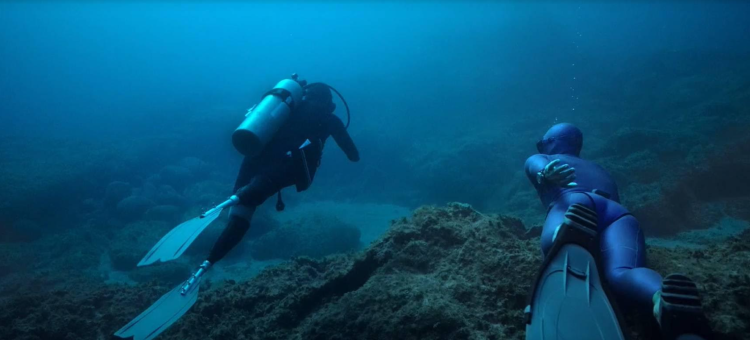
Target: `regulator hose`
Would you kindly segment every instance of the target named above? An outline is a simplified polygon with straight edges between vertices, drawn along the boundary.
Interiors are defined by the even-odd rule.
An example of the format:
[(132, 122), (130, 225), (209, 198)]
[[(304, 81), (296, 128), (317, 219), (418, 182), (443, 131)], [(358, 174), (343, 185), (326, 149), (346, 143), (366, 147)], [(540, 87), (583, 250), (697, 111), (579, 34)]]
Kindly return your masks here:
[(325, 86), (337, 94), (342, 101), (345, 106), (347, 113), (347, 122), (345, 126), (348, 130), (351, 120), (350, 110), (346, 101), (339, 91), (338, 91), (333, 87), (327, 84), (321, 82), (308, 84), (304, 87), (306, 88), (315, 85), (321, 85)]

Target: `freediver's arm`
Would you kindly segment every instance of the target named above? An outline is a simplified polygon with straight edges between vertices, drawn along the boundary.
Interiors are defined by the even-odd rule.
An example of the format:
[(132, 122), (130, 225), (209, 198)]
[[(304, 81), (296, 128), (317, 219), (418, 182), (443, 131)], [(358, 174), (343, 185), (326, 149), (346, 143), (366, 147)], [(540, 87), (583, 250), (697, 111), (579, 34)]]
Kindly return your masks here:
[(342, 121), (336, 116), (331, 116), (328, 123), (331, 135), (336, 143), (344, 152), (347, 156), (350, 161), (356, 162), (360, 160), (359, 152), (354, 143), (352, 139)]
[(528, 158), (525, 163), (525, 170), (527, 177), (532, 184), (536, 187), (540, 185), (537, 178), (539, 173), (542, 171), (549, 162), (548, 156), (540, 154), (535, 154)]
[(551, 185), (563, 187), (572, 187), (577, 185), (574, 181), (576, 177), (575, 168), (563, 162), (559, 159), (554, 159), (550, 161), (549, 156), (538, 154), (527, 159), (525, 166), (527, 176), (534, 186), (538, 188), (545, 185)]

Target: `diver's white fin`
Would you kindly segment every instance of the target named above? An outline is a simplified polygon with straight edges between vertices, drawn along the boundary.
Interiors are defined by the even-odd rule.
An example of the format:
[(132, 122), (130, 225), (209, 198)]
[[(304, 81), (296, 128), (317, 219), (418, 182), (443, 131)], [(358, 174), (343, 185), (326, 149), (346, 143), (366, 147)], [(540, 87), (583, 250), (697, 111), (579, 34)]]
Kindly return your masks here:
[(144, 257), (136, 266), (146, 266), (154, 263), (158, 261), (163, 262), (173, 260), (181, 256), (192, 243), (220, 214), (225, 207), (236, 205), (239, 201), (238, 197), (233, 195), (231, 198), (197, 217), (184, 222), (174, 228), (161, 239)]
[(193, 282), (193, 288), (183, 295), (181, 291), (185, 283), (179, 285), (164, 295), (146, 310), (139, 315), (126, 325), (117, 331), (114, 335), (123, 338), (128, 338), (132, 337), (133, 340), (150, 340), (155, 338), (169, 327), (186, 313), (193, 305), (197, 300), (199, 292), (200, 277), (198, 277), (196, 282)]

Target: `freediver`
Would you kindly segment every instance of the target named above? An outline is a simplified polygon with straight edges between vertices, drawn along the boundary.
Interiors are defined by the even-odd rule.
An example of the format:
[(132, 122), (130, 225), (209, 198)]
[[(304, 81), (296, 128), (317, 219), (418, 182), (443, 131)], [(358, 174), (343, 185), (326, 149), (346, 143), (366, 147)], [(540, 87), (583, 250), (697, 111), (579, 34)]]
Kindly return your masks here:
[(242, 239), (250, 227), (255, 209), (273, 195), (278, 194), (276, 210), (284, 210), (281, 189), (295, 185), (298, 192), (308, 189), (320, 164), (326, 141), (330, 136), (352, 162), (358, 162), (360, 158), (358, 150), (348, 132), (349, 119), (346, 124), (334, 114), (336, 106), (332, 99), (332, 90), (343, 100), (349, 118), (348, 104), (337, 90), (324, 83), (308, 84), (294, 73), (290, 79), (284, 79), (264, 95), (263, 99), (246, 114), (245, 119), (232, 135), (232, 141), (236, 149), (245, 156), (234, 185), (234, 194), (229, 199), (199, 216), (181, 224), (167, 234), (147, 253), (138, 266), (173, 260), (179, 257), (195, 239), (226, 207), (230, 207), (228, 223), (210, 251), (208, 257), (187, 280), (163, 296), (150, 307), (114, 334), (119, 337), (137, 340), (149, 340), (157, 336), (183, 315), (196, 302), (201, 280), (211, 266), (226, 256)]
[(529, 157), (525, 163), (525, 173), (537, 192), (542, 203), (548, 210), (541, 237), (541, 248), (545, 257), (549, 254), (559, 231), (566, 218), (566, 213), (572, 205), (579, 204), (588, 208), (599, 217), (596, 226), (604, 280), (620, 305), (632, 310), (640, 308), (653, 314), (660, 327), (664, 338), (684, 337), (680, 339), (698, 339), (710, 337), (710, 329), (701, 308), (696, 285), (684, 275), (674, 274), (663, 279), (659, 273), (646, 267), (645, 239), (637, 220), (626, 208), (621, 205), (617, 186), (611, 175), (598, 164), (580, 157), (583, 141), (583, 133), (572, 124), (562, 123), (552, 126), (537, 144), (538, 154)]

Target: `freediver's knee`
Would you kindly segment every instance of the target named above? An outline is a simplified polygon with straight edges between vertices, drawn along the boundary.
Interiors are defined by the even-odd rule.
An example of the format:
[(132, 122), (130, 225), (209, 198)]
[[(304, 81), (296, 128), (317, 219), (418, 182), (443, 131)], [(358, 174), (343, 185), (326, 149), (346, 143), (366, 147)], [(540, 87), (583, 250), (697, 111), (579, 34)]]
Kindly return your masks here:
[(239, 218), (248, 222), (249, 223), (252, 219), (254, 212), (256, 208), (254, 206), (250, 207), (243, 205), (237, 205), (230, 208), (229, 213), (229, 218)]

